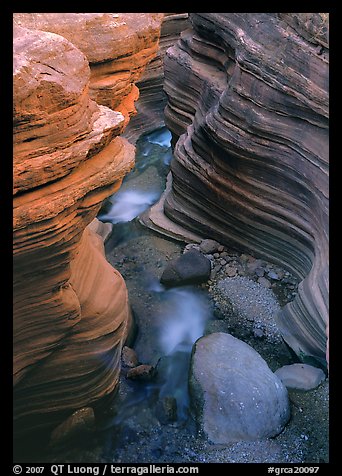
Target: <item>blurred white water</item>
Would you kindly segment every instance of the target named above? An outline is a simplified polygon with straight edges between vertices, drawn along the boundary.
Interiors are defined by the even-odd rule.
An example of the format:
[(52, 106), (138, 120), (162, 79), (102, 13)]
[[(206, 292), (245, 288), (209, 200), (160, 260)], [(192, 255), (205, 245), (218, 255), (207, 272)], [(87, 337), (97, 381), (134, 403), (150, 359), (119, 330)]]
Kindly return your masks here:
[(148, 142), (159, 145), (163, 147), (171, 147), (171, 140), (172, 136), (170, 131), (168, 129), (164, 128), (160, 130), (158, 130), (146, 136)]
[(158, 198), (160, 194), (156, 191), (147, 191), (149, 192), (130, 190), (120, 190), (111, 198), (112, 205), (106, 213), (98, 216), (101, 221), (109, 221), (114, 224), (119, 223), (128, 222), (132, 220), (154, 203)]
[(163, 323), (160, 335), (160, 341), (161, 347), (165, 355), (169, 355), (176, 351), (186, 352), (190, 352), (194, 342), (203, 335), (206, 323), (210, 315), (210, 309), (207, 299), (201, 294), (190, 288), (175, 288), (164, 292), (168, 296), (165, 303)]

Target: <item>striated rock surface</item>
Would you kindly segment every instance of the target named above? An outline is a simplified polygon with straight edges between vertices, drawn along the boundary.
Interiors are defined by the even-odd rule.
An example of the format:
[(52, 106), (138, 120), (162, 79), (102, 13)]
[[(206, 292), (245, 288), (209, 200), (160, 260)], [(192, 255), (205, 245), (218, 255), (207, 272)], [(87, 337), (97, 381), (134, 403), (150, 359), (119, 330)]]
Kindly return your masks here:
[(127, 124), (130, 117), (136, 113), (134, 102), (139, 98), (139, 90), (135, 84), (143, 72), (146, 66), (154, 57), (158, 50), (161, 23), (163, 19), (163, 13), (14, 13), (14, 22), (21, 26), (56, 33), (66, 38), (83, 52), (90, 64), (91, 75), (89, 89), (90, 97), (100, 104), (121, 112), (125, 117), (125, 124)]
[(125, 131), (124, 135), (130, 142), (135, 143), (138, 138), (141, 134), (158, 128), (164, 125), (164, 108), (166, 105), (166, 96), (163, 90), (164, 76), (164, 58), (167, 49), (175, 44), (181, 32), (189, 27), (188, 18), (188, 13), (164, 13), (161, 28), (159, 47), (157, 54), (148, 65), (142, 76), (136, 84), (140, 92), (139, 99), (136, 104), (138, 114), (133, 117)]
[[(118, 190), (124, 177), (133, 168), (135, 148), (127, 140), (118, 136), (122, 131), (126, 121), (124, 115), (92, 100), (89, 93), (91, 73), (86, 56), (68, 40), (57, 34), (19, 27), (15, 23), (13, 76), (14, 96), (14, 232), (13, 236), (14, 256), (14, 430), (16, 437), (41, 428), (50, 429), (72, 414), (75, 410), (93, 405), (115, 389), (118, 381), (122, 346), (131, 327), (131, 317), (126, 286), (122, 277), (105, 259), (103, 240), (94, 230), (94, 225), (88, 226), (96, 216), (103, 200)], [(141, 43), (151, 41), (144, 27), (135, 33)], [(122, 55), (127, 54), (128, 49), (122, 48)], [(116, 41), (117, 55), (120, 46)]]
[[(297, 297), (284, 308), (278, 317), (279, 326), (286, 342), (302, 357), (310, 355), (324, 362), (326, 353), (326, 328), (328, 317), (328, 93), (329, 52), (327, 41), (327, 14), (219, 13), (190, 13), (191, 29), (184, 31), (177, 44), (167, 50), (165, 61), (165, 90), (169, 99), (165, 110), (166, 125), (179, 139), (175, 147), (175, 159), (172, 163), (172, 186), (164, 199), (164, 212), (167, 218), (194, 234), (214, 239), (232, 248), (254, 254), (280, 265), (301, 280)], [(155, 225), (159, 217), (154, 216)]]

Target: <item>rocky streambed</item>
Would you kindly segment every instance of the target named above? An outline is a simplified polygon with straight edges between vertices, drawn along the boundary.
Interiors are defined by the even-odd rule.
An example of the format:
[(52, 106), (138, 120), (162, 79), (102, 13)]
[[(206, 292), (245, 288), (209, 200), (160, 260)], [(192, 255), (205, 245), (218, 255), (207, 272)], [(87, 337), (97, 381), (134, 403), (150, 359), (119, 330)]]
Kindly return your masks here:
[[(296, 296), (298, 282), (294, 276), (277, 266), (258, 257), (236, 252), (210, 239), (190, 244), (165, 238), (142, 226), (136, 218), (125, 221), (120, 216), (106, 245), (107, 260), (122, 274), (126, 282), (136, 327), (123, 351), (119, 390), (112, 402), (106, 408), (96, 410), (96, 424), (88, 431), (77, 432), (70, 438), (67, 431), (39, 460), (53, 462), (119, 462), (124, 463), (171, 462), (305, 462), (309, 463), (328, 462), (328, 381), (318, 362), (307, 362), (315, 367), (302, 365), (284, 342), (277, 327), (276, 316), (280, 308)], [(169, 143), (164, 129), (162, 141), (147, 135), (147, 145), (138, 149), (137, 167), (124, 183), (121, 194), (113, 195), (113, 202), (103, 208), (99, 218), (115, 220), (116, 204), (127, 194), (148, 198), (136, 208), (134, 204), (117, 207), (120, 212), (136, 215), (151, 204), (163, 190), (169, 159)], [(196, 278), (196, 262), (187, 271), (193, 278), (179, 276), (171, 286), (164, 284), (166, 269), (175, 269), (175, 263), (192, 254), (208, 262), (208, 277)], [(300, 381), (307, 372), (307, 389), (285, 388), (273, 373), (282, 367), (297, 364), (301, 373)], [(248, 430), (245, 438), (223, 435), (217, 428), (221, 410), (224, 419), (232, 419), (234, 430), (240, 426)], [(254, 381), (258, 399), (265, 419), (254, 423), (251, 408), (245, 409), (254, 392), (247, 386)], [(207, 390), (202, 388), (207, 382), (213, 387), (215, 397), (209, 414), (200, 409)], [(202, 382), (193, 368), (190, 377), (190, 395), (188, 371), (194, 342), (197, 351), (192, 353), (192, 366), (197, 355), (201, 360), (199, 373), (205, 373)], [(233, 389), (238, 392), (237, 400), (233, 399), (229, 409), (224, 393)], [(280, 375), (288, 385), (299, 386), (297, 382)], [(207, 355), (198, 349), (202, 344), (211, 349)], [(145, 146), (150, 149), (144, 162)], [(219, 343), (228, 338), (230, 345)], [(270, 423), (269, 431), (263, 430)]]

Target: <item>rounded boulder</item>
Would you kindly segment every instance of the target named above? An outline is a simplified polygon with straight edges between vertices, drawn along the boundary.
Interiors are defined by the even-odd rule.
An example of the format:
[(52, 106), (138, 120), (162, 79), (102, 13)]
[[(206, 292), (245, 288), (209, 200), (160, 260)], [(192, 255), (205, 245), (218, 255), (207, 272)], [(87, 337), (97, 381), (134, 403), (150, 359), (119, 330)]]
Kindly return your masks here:
[(190, 390), (191, 408), (201, 429), (208, 439), (215, 444), (225, 444), (238, 441), (251, 441), (275, 436), (281, 432), (288, 421), (290, 416), (290, 410), (287, 390), (278, 377), (272, 372), (263, 358), (249, 345), (227, 333), (213, 333), (199, 339), (194, 345), (191, 359), (189, 388)]

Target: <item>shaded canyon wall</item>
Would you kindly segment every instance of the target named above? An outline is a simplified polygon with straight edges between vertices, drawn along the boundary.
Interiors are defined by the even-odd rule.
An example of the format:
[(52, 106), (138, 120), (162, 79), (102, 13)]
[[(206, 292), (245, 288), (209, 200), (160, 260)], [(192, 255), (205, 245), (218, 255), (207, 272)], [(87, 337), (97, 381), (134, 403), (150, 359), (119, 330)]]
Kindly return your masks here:
[(133, 168), (135, 148), (125, 139), (119, 136), (133, 113), (137, 91), (134, 83), (157, 51), (162, 14), (138, 14), (139, 18), (132, 18), (132, 14), (14, 14), (14, 60), (13, 64), (14, 110), (14, 317), (14, 431), (16, 436), (41, 428), (51, 428), (78, 408), (93, 404), (114, 391), (118, 381), (121, 349), (132, 324), (126, 286), (122, 277), (105, 259), (102, 239), (87, 226), (97, 214), (102, 202), (119, 188), (124, 177)]
[(136, 84), (140, 92), (139, 98), (136, 104), (137, 114), (133, 117), (128, 126), (125, 130), (124, 135), (131, 143), (135, 143), (141, 134), (159, 128), (164, 125), (164, 109), (167, 97), (163, 89), (164, 79), (164, 60), (167, 49), (176, 43), (181, 32), (189, 27), (188, 17), (188, 13), (164, 13), (160, 36), (159, 48), (156, 55), (146, 68), (142, 76)]
[(286, 342), (301, 356), (313, 356), (324, 363), (326, 352), (328, 313), (328, 95), (329, 58), (327, 14), (217, 13), (191, 13), (189, 17), (192, 28), (184, 32), (177, 44), (166, 51), (164, 90), (169, 98), (165, 111), (167, 126), (178, 140), (172, 164), (172, 186), (165, 198), (164, 209), (165, 216), (189, 232), (205, 237), (213, 238), (234, 249), (246, 251), (277, 263), (297, 276), (301, 281), (295, 300), (284, 307), (278, 318), (278, 323)]

